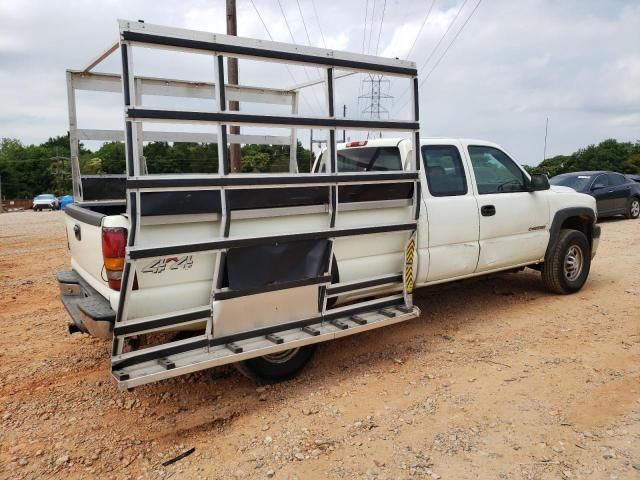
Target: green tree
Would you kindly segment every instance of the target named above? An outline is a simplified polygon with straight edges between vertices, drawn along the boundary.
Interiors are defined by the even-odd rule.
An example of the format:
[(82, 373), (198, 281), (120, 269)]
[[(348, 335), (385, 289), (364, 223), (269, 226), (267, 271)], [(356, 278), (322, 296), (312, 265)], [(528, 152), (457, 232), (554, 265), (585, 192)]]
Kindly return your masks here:
[(561, 155), (547, 159), (529, 170), (533, 173), (545, 173), (551, 176), (569, 172), (588, 170), (609, 170), (624, 173), (640, 173), (640, 141), (635, 143), (627, 142), (619, 142), (614, 139), (608, 139), (596, 145), (591, 145), (577, 151), (570, 155)]

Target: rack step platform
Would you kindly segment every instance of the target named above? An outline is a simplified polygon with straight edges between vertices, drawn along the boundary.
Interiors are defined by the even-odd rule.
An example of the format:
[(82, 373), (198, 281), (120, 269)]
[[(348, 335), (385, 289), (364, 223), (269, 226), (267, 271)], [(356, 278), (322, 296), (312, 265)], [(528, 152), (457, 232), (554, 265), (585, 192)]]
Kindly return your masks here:
[[(112, 373), (112, 383), (122, 390), (126, 390), (149, 383), (205, 369), (238, 362), (311, 344), (318, 343), (409, 320), (420, 316), (420, 310), (417, 306), (409, 307), (402, 304), (380, 309), (376, 309), (329, 320), (320, 321), (303, 326), (280, 331), (274, 329), (267, 334), (238, 340), (230, 339), (228, 343), (220, 344), (221, 338), (207, 340), (205, 335), (173, 343), (179, 347), (195, 347), (190, 349), (148, 360), (143, 356), (138, 363), (126, 362), (127, 354), (121, 356), (126, 366), (118, 367), (118, 360), (114, 357), (114, 367)], [(153, 357), (154, 347), (149, 347), (149, 354)]]

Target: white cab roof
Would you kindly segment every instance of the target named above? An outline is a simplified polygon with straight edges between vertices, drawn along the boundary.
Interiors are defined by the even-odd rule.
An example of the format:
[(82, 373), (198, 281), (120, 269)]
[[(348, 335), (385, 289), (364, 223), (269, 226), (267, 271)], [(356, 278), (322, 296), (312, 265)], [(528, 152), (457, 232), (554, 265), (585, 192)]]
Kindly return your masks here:
[[(485, 140), (461, 138), (430, 137), (420, 138), (421, 145), (445, 145), (449, 144), (476, 145), (480, 145), (489, 146), (497, 148), (501, 148), (498, 144)], [(396, 147), (402, 142), (410, 143), (410, 140), (406, 138), (378, 138), (366, 140), (367, 144), (360, 147)], [(357, 142), (360, 140), (354, 140), (354, 141), (343, 143), (341, 142), (337, 144), (337, 149), (352, 148), (360, 148), (357, 146), (347, 147), (348, 144)]]

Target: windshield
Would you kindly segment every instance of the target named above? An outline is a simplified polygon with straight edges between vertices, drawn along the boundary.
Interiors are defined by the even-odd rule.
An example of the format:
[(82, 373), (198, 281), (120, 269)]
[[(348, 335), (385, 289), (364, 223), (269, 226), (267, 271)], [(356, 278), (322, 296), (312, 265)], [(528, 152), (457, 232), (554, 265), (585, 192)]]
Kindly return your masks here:
[[(364, 148), (345, 148), (337, 151), (337, 163), (339, 172), (387, 171), (402, 170), (402, 163), (400, 153), (398, 147), (368, 147)], [(324, 155), (321, 155), (319, 163), (320, 167), (318, 172), (322, 173), (326, 172), (326, 164), (324, 161)]]
[(41, 194), (36, 197), (36, 200), (50, 200), (55, 198), (54, 195), (50, 194)]
[(550, 179), (550, 185), (565, 186), (572, 188), (577, 191), (581, 191), (585, 190), (588, 186), (590, 182), (592, 177), (589, 175), (577, 175), (567, 176), (561, 175), (563, 176), (557, 176)]

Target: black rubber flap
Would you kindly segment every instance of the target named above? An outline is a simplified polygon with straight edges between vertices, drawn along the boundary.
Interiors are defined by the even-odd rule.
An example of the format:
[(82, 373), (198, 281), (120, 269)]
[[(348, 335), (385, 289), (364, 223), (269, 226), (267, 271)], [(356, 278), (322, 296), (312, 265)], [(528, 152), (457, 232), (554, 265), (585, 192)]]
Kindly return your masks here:
[(355, 185), (349, 185), (339, 186), (339, 193), (338, 197), (340, 203), (392, 200), (401, 199), (410, 199), (413, 195), (413, 183), (381, 183), (377, 184)]
[(115, 177), (111, 176), (107, 176), (101, 177), (98, 176), (94, 177), (81, 177), (83, 200), (86, 201), (101, 200), (118, 199), (122, 199), (126, 198), (126, 176), (120, 176)]
[(149, 192), (141, 194), (141, 216), (167, 215), (179, 215), (194, 214), (217, 213), (221, 213), (221, 205), (220, 192), (216, 190), (210, 190), (206, 191), (180, 191), (158, 192)]
[(236, 210), (257, 209), (300, 206), (317, 205), (328, 204), (329, 189), (325, 186), (319, 187), (298, 187), (276, 188), (229, 190), (230, 210)]
[(321, 277), (328, 269), (328, 257), (330, 250), (330, 241), (325, 239), (313, 240), (296, 241), (256, 247), (246, 247), (230, 249), (227, 254), (226, 261), (227, 286), (233, 290), (243, 290), (268, 286), (286, 282), (291, 282)]

